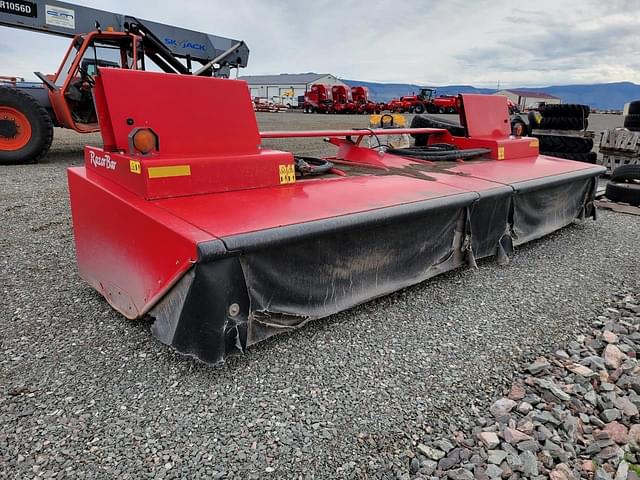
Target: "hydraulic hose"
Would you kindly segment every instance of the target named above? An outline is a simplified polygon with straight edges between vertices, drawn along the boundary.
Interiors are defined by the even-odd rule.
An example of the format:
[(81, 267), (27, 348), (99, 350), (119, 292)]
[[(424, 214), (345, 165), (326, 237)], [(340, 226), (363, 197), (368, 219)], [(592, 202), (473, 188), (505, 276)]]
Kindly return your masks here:
[(433, 145), (414, 147), (388, 149), (387, 153), (408, 157), (420, 160), (435, 161), (454, 161), (460, 159), (465, 160), (489, 154), (491, 150), (486, 148), (468, 149), (458, 150), (454, 145), (446, 144), (433, 144)]
[(294, 158), (296, 171), (302, 176), (320, 175), (328, 172), (335, 167), (333, 163), (327, 160), (319, 158), (295, 156)]

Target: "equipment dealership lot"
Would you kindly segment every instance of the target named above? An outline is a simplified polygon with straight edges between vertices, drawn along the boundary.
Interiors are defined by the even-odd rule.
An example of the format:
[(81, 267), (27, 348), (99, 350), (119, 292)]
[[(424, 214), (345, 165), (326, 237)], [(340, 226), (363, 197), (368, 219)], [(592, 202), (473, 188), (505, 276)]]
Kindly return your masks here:
[[(110, 478), (168, 477), (209, 478), (224, 474), (227, 478), (384, 476), (407, 467), (406, 454), (430, 426), (462, 423), (472, 404), (484, 408), (493, 396), (504, 388), (515, 364), (552, 349), (586, 326), (610, 294), (640, 288), (639, 217), (600, 211), (598, 220), (577, 224), (518, 249), (507, 267), (488, 259), (478, 271), (455, 271), (310, 325), (293, 334), (277, 337), (251, 348), (247, 355), (231, 358), (224, 367), (210, 367), (178, 355), (151, 336), (148, 321), (127, 321), (77, 276), (65, 174), (66, 166), (81, 164), (83, 144), (100, 144), (100, 135), (79, 135), (57, 129), (52, 150), (40, 165), (0, 166), (1, 264), (0, 313), (0, 476), (24, 478), (52, 471), (66, 471), (69, 477)], [(367, 116), (257, 114), (261, 130), (367, 127)], [(266, 145), (309, 155), (332, 154), (335, 149), (319, 140), (271, 140)], [(592, 114), (589, 128), (597, 132), (622, 125), (622, 116)], [(103, 206), (95, 204), (96, 216)]]

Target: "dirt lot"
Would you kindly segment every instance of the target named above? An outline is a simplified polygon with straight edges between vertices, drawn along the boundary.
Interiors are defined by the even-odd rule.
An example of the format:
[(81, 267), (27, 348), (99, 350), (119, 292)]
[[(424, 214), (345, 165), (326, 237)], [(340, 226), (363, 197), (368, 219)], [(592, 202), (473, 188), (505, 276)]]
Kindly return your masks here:
[[(328, 115), (293, 113), (272, 114), (268, 113), (257, 113), (260, 130), (299, 130), (331, 128), (359, 128), (368, 126), (368, 117), (357, 115)], [(67, 164), (76, 163), (81, 160), (81, 151), (85, 144), (100, 145), (101, 141), (99, 134), (81, 135), (57, 128), (53, 146), (50, 154), (45, 158), (43, 163)], [(293, 139), (289, 140), (268, 140), (264, 145), (274, 148), (290, 150), (296, 153), (311, 155), (331, 154), (336, 150), (330, 145), (325, 144), (320, 140)], [(589, 130), (593, 130), (597, 134), (605, 129), (622, 127), (623, 119), (621, 115), (592, 114), (589, 118)], [(444, 118), (457, 119), (457, 115), (440, 115)], [(413, 116), (407, 114), (408, 124)]]
[[(601, 211), (598, 220), (579, 223), (519, 249), (506, 268), (488, 259), (479, 268), (458, 270), (318, 322), (313, 322), (300, 331), (264, 342), (220, 367), (205, 366), (177, 354), (151, 337), (149, 321), (127, 322), (77, 276), (64, 168), (82, 162), (81, 148), (85, 143), (100, 144), (99, 135), (81, 136), (58, 130), (52, 150), (42, 165), (0, 166), (0, 478), (62, 477), (73, 478), (395, 478), (408, 473), (408, 454), (429, 430), (444, 430), (465, 421), (472, 407), (483, 407), (506, 385), (516, 365), (554, 348), (584, 328), (613, 292), (640, 291), (640, 225), (636, 217)], [(258, 119), (263, 130), (366, 126), (366, 118), (294, 114), (261, 114)], [(304, 148), (302, 140), (270, 143), (311, 155), (333, 152), (321, 139)], [(592, 121), (599, 128), (621, 124), (621, 117), (595, 115)]]

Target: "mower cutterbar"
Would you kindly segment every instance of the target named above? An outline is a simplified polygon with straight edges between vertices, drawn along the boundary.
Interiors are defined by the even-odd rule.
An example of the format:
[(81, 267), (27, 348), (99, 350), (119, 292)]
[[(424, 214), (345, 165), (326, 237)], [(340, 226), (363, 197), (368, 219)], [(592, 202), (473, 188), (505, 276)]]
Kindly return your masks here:
[[(537, 139), (511, 137), (506, 97), (461, 95), (461, 119), (468, 136), (455, 138), (442, 129), (369, 130), (259, 133), (245, 82), (101, 68), (94, 95), (105, 147), (86, 147), (84, 167), (71, 167), (68, 174), (79, 273), (127, 318), (153, 316), (153, 334), (163, 342), (207, 362), (216, 362), (261, 340), (461, 266), (474, 265), (477, 258), (495, 256), (504, 261), (513, 246), (533, 240), (586, 216), (596, 216), (593, 204), (596, 182), (604, 168), (539, 155)], [(293, 154), (261, 148), (261, 138), (326, 136), (337, 148), (333, 169), (316, 177), (297, 177)], [(387, 133), (427, 134), (429, 145), (446, 143), (462, 150), (483, 148), (484, 156), (468, 161), (426, 161), (413, 155), (411, 149), (388, 153), (361, 145), (362, 138), (373, 135), (383, 144)]]

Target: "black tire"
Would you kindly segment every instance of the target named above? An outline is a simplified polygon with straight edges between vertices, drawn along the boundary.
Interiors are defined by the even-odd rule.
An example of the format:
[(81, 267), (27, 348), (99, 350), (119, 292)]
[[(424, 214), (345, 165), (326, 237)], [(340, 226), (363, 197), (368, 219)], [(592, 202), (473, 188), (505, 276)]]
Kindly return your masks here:
[[(412, 120), (410, 127), (413, 128), (442, 128), (448, 130), (453, 136), (466, 136), (465, 128), (456, 122), (446, 119), (442, 119), (428, 115), (416, 115)], [(426, 146), (428, 135), (419, 135), (412, 135), (415, 139), (415, 146)]]
[(426, 108), (428, 114), (433, 114), (437, 112), (437, 109), (433, 104), (429, 103)]
[(631, 115), (635, 115), (640, 114), (640, 100), (636, 100), (638, 101), (634, 101), (630, 102), (628, 110), (628, 114)]
[(414, 113), (417, 114), (421, 114), (425, 112), (425, 108), (424, 105), (419, 103), (420, 104), (416, 104), (414, 108)]
[(558, 152), (540, 151), (540, 154), (553, 157), (571, 160), (578, 161), (586, 163), (595, 164), (597, 159), (597, 154), (594, 152), (580, 153), (562, 152)]
[(640, 183), (625, 183), (609, 182), (606, 187), (605, 196), (609, 199), (615, 202), (626, 203), (635, 206), (640, 206)]
[[(529, 129), (526, 123), (521, 119), (514, 119), (511, 123), (511, 134), (515, 136), (528, 136), (529, 134)], [(520, 135), (518, 135), (517, 128), (518, 125), (522, 125)]]
[(640, 165), (634, 164), (627, 165), (623, 165), (613, 170), (610, 177), (610, 181), (620, 181), (635, 180), (640, 181)]
[(575, 117), (546, 117), (542, 116), (539, 128), (542, 129), (569, 130), (582, 130), (587, 128), (588, 124), (588, 120), (586, 119)]
[(590, 108), (588, 105), (576, 104), (547, 104), (540, 108), (540, 112), (542, 116), (551, 118), (558, 117), (564, 117), (587, 118), (590, 112)]
[(632, 131), (640, 131), (640, 114), (630, 114), (624, 117), (624, 127)]
[(36, 100), (31, 96), (11, 87), (0, 87), (0, 107), (4, 106), (12, 108), (19, 111), (25, 116), (31, 127), (31, 137), (27, 144), (18, 150), (9, 151), (5, 150), (0, 150), (0, 164), (9, 164), (36, 163), (47, 154), (51, 145), (53, 137), (53, 123), (51, 117), (45, 108), (38, 104)]
[(593, 147), (593, 139), (582, 137), (559, 136), (553, 135), (538, 135), (540, 151), (576, 153), (587, 153), (591, 151)]

